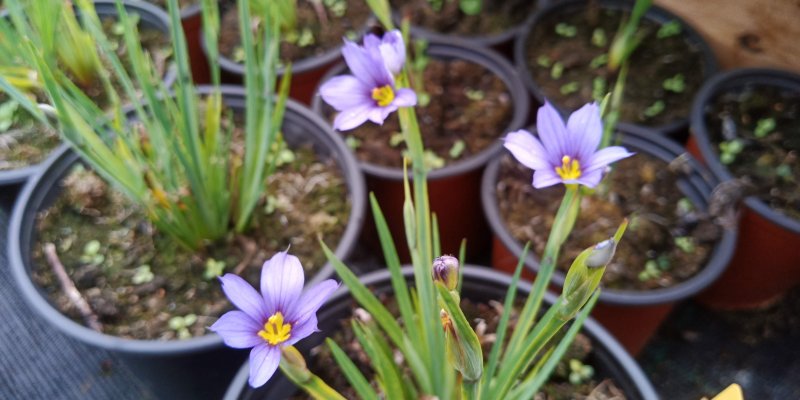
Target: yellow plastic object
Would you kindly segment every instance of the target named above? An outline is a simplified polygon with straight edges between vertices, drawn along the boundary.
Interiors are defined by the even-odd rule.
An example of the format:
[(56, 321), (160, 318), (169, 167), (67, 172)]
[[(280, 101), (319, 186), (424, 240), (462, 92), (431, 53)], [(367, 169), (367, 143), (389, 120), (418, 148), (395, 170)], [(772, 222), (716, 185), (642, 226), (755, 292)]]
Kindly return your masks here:
[(741, 388), (737, 383), (733, 383), (720, 393), (711, 400), (744, 400), (743, 392)]

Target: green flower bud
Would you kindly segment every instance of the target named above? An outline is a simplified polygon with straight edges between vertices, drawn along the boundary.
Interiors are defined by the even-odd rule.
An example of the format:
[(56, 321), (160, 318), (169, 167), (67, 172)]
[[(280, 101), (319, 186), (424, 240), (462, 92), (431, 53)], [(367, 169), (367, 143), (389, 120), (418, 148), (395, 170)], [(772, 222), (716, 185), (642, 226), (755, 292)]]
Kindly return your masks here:
[(608, 239), (595, 245), (594, 248), (585, 260), (585, 265), (590, 268), (598, 268), (606, 266), (614, 256), (616, 248), (616, 244), (613, 238)]
[(450, 291), (456, 290), (458, 282), (459, 270), (459, 263), (457, 258), (448, 255), (445, 255), (437, 258), (434, 260), (432, 270), (434, 282), (435, 281), (441, 282)]

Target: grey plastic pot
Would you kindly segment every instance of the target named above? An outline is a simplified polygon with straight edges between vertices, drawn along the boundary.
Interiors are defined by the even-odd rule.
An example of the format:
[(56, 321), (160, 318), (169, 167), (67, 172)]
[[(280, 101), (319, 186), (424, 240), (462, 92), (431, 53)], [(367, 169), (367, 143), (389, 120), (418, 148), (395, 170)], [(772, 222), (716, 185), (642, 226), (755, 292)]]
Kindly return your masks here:
[[(740, 236), (731, 265), (719, 281), (700, 296), (699, 300), (705, 305), (720, 309), (746, 309), (766, 306), (780, 298), (787, 290), (800, 283), (800, 221), (770, 208), (767, 203), (754, 196), (745, 199), (742, 205), (739, 222)], [(717, 96), (727, 91), (750, 87), (765, 86), (778, 87), (800, 94), (800, 75), (778, 70), (749, 68), (729, 71), (715, 76), (704, 85), (696, 97), (692, 107), (689, 149), (703, 160), (716, 178), (721, 181), (729, 181), (735, 178), (729, 170), (720, 161), (716, 144), (712, 142), (705, 111), (713, 102)]]
[[(23, 189), (14, 208), (9, 228), (8, 255), (12, 274), (23, 297), (35, 312), (56, 329), (80, 341), (112, 352), (122, 359), (157, 397), (168, 399), (176, 398), (209, 399), (219, 398), (243, 359), (241, 354), (224, 347), (222, 339), (214, 333), (186, 340), (167, 341), (126, 339), (97, 332), (66, 317), (51, 304), (42, 288), (38, 287), (31, 279), (31, 252), (36, 236), (35, 222), (37, 213), (52, 204), (61, 190), (58, 184), (73, 165), (79, 162), (78, 155), (63, 146), (56, 155)], [(364, 215), (366, 197), (364, 181), (355, 161), (340, 138), (331, 131), (325, 123), (303, 106), (289, 100), (284, 118), (283, 134), (290, 147), (309, 142), (319, 154), (333, 159), (342, 171), (350, 197), (350, 215), (347, 226), (335, 248), (335, 254), (345, 259), (355, 246)], [(236, 87), (223, 87), (224, 104), (234, 109), (245, 109), (244, 89)], [(309, 282), (309, 284), (328, 278), (334, 271), (327, 263)], [(207, 92), (207, 88), (200, 87), (199, 92)]]
[[(595, 321), (590, 318), (585, 321), (582, 332), (590, 338), (594, 347), (588, 362), (596, 368), (596, 376), (612, 379), (630, 400), (649, 400), (659, 398), (650, 382), (636, 362), (609, 333)], [(479, 302), (493, 300), (502, 301), (512, 281), (510, 276), (484, 267), (468, 265), (463, 268), (462, 297)], [(341, 321), (351, 317), (355, 303), (345, 286), (330, 298), (317, 314), (321, 333), (312, 336), (298, 344), (298, 348), (307, 355), (312, 348), (323, 343), (324, 337), (341, 327)], [(300, 391), (292, 383), (279, 372), (263, 387), (255, 390), (248, 386), (249, 364), (245, 363), (229, 386), (224, 398), (226, 400), (244, 400), (286, 398)], [(390, 271), (380, 270), (360, 277), (361, 282), (373, 289), (374, 293), (391, 293)], [(532, 289), (531, 283), (519, 282), (518, 296), (523, 299)], [(408, 266), (403, 269), (404, 275), (409, 282), (413, 282), (413, 268)], [(545, 304), (552, 304), (557, 298), (549, 293), (545, 295)]]
[[(694, 277), (670, 287), (643, 291), (604, 289), (601, 293), (599, 301), (592, 314), (605, 327), (634, 355), (638, 354), (675, 305), (679, 302), (690, 298), (711, 285), (724, 271), (732, 258), (738, 232), (734, 229), (724, 229), (721, 237), (714, 247), (704, 267)], [(507, 271), (514, 268), (525, 245), (513, 237), (501, 216), (496, 197), (496, 188), (499, 177), (500, 161), (499, 157), (487, 167), (482, 186), (482, 197), (484, 212), (494, 235), (492, 262), (493, 267)], [(622, 145), (637, 153), (645, 153), (668, 163), (686, 151), (668, 138), (654, 134), (646, 129), (632, 125), (620, 124), (617, 129), (622, 135)], [(691, 158), (692, 173), (677, 179), (678, 188), (693, 204), (695, 209), (706, 210), (715, 182), (700, 164)], [(525, 261), (526, 269), (535, 274), (539, 267), (539, 256), (530, 251)], [(565, 274), (557, 269), (551, 279), (551, 286), (560, 291), (565, 279)]]
[[(534, 81), (526, 60), (526, 48), (529, 36), (538, 23), (554, 19), (559, 14), (568, 10), (585, 9), (589, 3), (598, 5), (601, 9), (624, 10), (631, 10), (635, 2), (623, 0), (599, 0), (588, 3), (582, 0), (566, 0), (553, 2), (532, 15), (520, 31), (514, 49), (514, 62), (518, 72), (524, 81), (528, 89), (540, 104), (544, 104), (546, 96), (538, 83)], [(652, 5), (643, 18), (654, 22), (663, 23), (676, 20), (681, 22), (681, 33), (692, 46), (701, 50), (704, 67), (702, 71), (686, 71), (691, 74), (702, 74), (703, 78), (708, 78), (718, 70), (718, 63), (712, 49), (702, 37), (685, 21), (668, 11), (656, 5)], [(682, 143), (685, 141), (689, 115), (677, 119), (659, 126), (642, 126), (660, 134), (671, 137)], [(561, 104), (553, 104), (564, 115), (574, 110), (566, 110)], [(641, 46), (647, 46), (646, 42)]]
[[(489, 237), (485, 219), (481, 217), (480, 192), (480, 182), (485, 166), (502, 152), (502, 141), (498, 141), (480, 152), (465, 159), (428, 173), (428, 187), (431, 210), (437, 214), (443, 253), (457, 254), (462, 239), (466, 238), (468, 243), (467, 250), (468, 260), (475, 259), (488, 251)], [(506, 125), (497, 129), (503, 133), (521, 128), (526, 124), (529, 114), (530, 100), (521, 81), (510, 64), (494, 51), (471, 46), (467, 43), (452, 40), (448, 42), (430, 42), (427, 53), (431, 58), (448, 60), (460, 59), (480, 65), (500, 78), (505, 84), (510, 95), (513, 111)], [(393, 237), (398, 238), (404, 237), (402, 209), (404, 196), (403, 181), (403, 170), (365, 162), (358, 162), (367, 179), (368, 190), (374, 193), (385, 215)], [(347, 72), (347, 66), (343, 63), (334, 67), (323, 79), (323, 83), (333, 77)], [(365, 226), (365, 238), (374, 248), (379, 248), (372, 225)], [(312, 109), (321, 116), (327, 112), (320, 96), (315, 96)], [(399, 241), (398, 250), (403, 260), (408, 260), (406, 242)]]

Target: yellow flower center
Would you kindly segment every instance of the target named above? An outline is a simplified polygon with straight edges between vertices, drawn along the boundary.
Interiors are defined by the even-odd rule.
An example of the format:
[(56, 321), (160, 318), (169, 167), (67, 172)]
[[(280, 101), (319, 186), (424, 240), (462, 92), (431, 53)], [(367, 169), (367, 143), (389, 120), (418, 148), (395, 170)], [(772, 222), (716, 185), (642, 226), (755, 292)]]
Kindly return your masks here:
[(564, 180), (574, 180), (580, 178), (581, 174), (580, 164), (577, 160), (565, 155), (562, 158), (562, 167), (556, 167), (556, 171), (559, 176)]
[(291, 324), (285, 323), (281, 312), (277, 312), (269, 317), (268, 321), (264, 324), (264, 328), (258, 332), (259, 336), (271, 345), (276, 345), (286, 341), (291, 337)]
[(385, 107), (392, 103), (395, 97), (395, 93), (391, 86), (392, 85), (386, 85), (372, 90), (372, 97), (377, 103), (380, 107)]

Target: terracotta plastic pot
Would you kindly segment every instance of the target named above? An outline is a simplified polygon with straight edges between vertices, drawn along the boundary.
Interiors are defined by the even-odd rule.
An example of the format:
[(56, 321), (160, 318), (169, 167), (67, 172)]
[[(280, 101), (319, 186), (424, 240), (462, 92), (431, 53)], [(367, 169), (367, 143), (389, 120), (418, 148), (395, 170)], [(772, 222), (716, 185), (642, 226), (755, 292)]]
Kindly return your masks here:
[[(737, 235), (735, 230), (726, 229), (714, 247), (704, 267), (692, 278), (670, 287), (643, 291), (604, 289), (592, 314), (605, 327), (620, 341), (631, 354), (637, 355), (676, 304), (695, 295), (713, 283), (724, 271), (732, 256)], [(513, 271), (522, 253), (524, 245), (512, 236), (501, 216), (496, 197), (496, 188), (500, 167), (500, 157), (488, 166), (483, 180), (482, 191), (483, 206), (494, 236), (493, 243), (492, 266), (505, 271)], [(683, 153), (683, 149), (670, 140), (633, 125), (619, 124), (618, 129), (622, 134), (622, 144), (631, 151), (647, 154), (668, 162)], [(693, 170), (691, 174), (678, 179), (678, 187), (693, 204), (696, 209), (707, 210), (712, 184), (706, 178), (708, 174), (693, 158), (689, 162)], [(530, 251), (525, 261), (529, 278), (534, 276), (539, 266), (539, 256)], [(551, 288), (560, 293), (565, 277), (565, 273), (556, 269), (551, 280)]]
[[(582, 330), (591, 340), (593, 345), (592, 353), (589, 357), (589, 363), (595, 367), (597, 377), (611, 378), (624, 393), (629, 400), (658, 398), (653, 387), (639, 366), (611, 335), (592, 319), (588, 318), (584, 323)], [(482, 267), (467, 265), (463, 269), (462, 297), (481, 302), (492, 300), (502, 301), (511, 282), (511, 276)], [(355, 302), (344, 286), (333, 295), (321, 309), (318, 314), (319, 327), (322, 333), (310, 337), (298, 343), (298, 349), (307, 355), (312, 348), (323, 343), (324, 335), (341, 328), (341, 320), (351, 317)], [(246, 385), (250, 366), (246, 362), (230, 385), (225, 395), (224, 400), (267, 399), (286, 398), (300, 391), (278, 371), (266, 385), (255, 390)], [(390, 272), (384, 269), (370, 273), (361, 277), (361, 281), (377, 293), (391, 293)], [(526, 282), (519, 282), (518, 298), (524, 298), (531, 290), (531, 285)], [(409, 283), (413, 281), (413, 267), (407, 266), (402, 270)], [(555, 300), (555, 295), (545, 294), (545, 304), (552, 304)]]
[[(32, 266), (31, 254), (37, 232), (35, 226), (37, 214), (54, 202), (62, 188), (57, 184), (79, 160), (77, 155), (64, 146), (52, 161), (24, 187), (15, 206), (9, 228), (8, 255), (12, 274), (23, 297), (37, 314), (56, 329), (87, 344), (111, 351), (126, 363), (157, 398), (174, 399), (218, 399), (244, 358), (244, 354), (228, 349), (218, 335), (211, 333), (204, 336), (183, 340), (167, 341), (126, 339), (98, 332), (72, 320), (61, 313), (49, 300), (45, 292), (31, 280)], [(340, 138), (333, 133), (324, 122), (304, 107), (290, 100), (287, 105), (282, 132), (290, 147), (309, 142), (319, 154), (332, 158), (341, 170), (348, 188), (351, 206), (348, 224), (335, 248), (339, 258), (346, 258), (355, 246), (364, 214), (365, 200), (365, 187), (363, 178), (353, 158)], [(234, 109), (244, 110), (245, 105), (244, 91), (240, 88), (227, 87), (223, 91), (225, 104)], [(327, 279), (334, 271), (327, 263), (309, 283)], [(207, 88), (200, 88), (200, 92), (207, 92)]]
[[(531, 16), (519, 33), (514, 50), (514, 62), (518, 72), (524, 81), (528, 89), (539, 102), (543, 105), (546, 96), (541, 87), (533, 78), (527, 62), (527, 45), (529, 37), (538, 24), (555, 19), (561, 13), (584, 9), (590, 4), (598, 5), (601, 9), (620, 10), (631, 10), (633, 6), (633, 1), (615, 0), (599, 0), (588, 3), (582, 0), (567, 0), (553, 2), (542, 8), (535, 14)], [(676, 20), (681, 22), (681, 34), (695, 48), (701, 50), (704, 67), (702, 71), (687, 71), (692, 74), (699, 73), (705, 78), (709, 77), (718, 70), (718, 63), (712, 49), (707, 43), (688, 23), (677, 16), (660, 7), (654, 5), (644, 14), (643, 19), (663, 24), (670, 21)], [(659, 126), (642, 126), (664, 135), (669, 136), (681, 143), (686, 141), (689, 115), (687, 115)], [(552, 104), (565, 115), (574, 110), (567, 110), (561, 104)], [(607, 32), (609, 42), (613, 38), (613, 32)], [(636, 73), (633, 68), (630, 73)], [(641, 46), (647, 46), (646, 42)]]
[[(800, 283), (800, 220), (793, 219), (771, 208), (763, 201), (752, 195), (744, 200), (739, 221), (740, 235), (732, 261), (724, 275), (698, 298), (704, 305), (720, 309), (740, 309), (755, 308), (768, 305), (779, 299), (787, 290)], [(722, 92), (747, 86), (760, 85), (781, 87), (800, 93), (800, 76), (783, 71), (763, 69), (740, 69), (719, 74), (705, 84), (696, 98), (692, 108), (691, 123), (692, 138), (690, 149), (703, 160), (717, 179), (724, 182), (735, 178), (730, 171), (720, 162), (716, 146), (712, 144), (705, 116), (707, 107)]]
[[(476, 154), (463, 160), (429, 172), (428, 177), (428, 187), (431, 210), (437, 215), (443, 253), (458, 254), (462, 239), (467, 238), (468, 261), (488, 252), (489, 235), (485, 219), (481, 216), (480, 193), (480, 181), (486, 164), (500, 153), (503, 143), (498, 139), (496, 143)], [(482, 66), (498, 76), (505, 83), (513, 105), (513, 112), (502, 133), (521, 128), (528, 118), (529, 98), (521, 82), (509, 64), (496, 52), (479, 48), (470, 48), (466, 44), (451, 40), (450, 43), (431, 42), (428, 48), (428, 55), (433, 58), (444, 59), (462, 59)], [(366, 177), (368, 190), (374, 193), (386, 218), (402, 260), (409, 261), (402, 213), (404, 194), (402, 169), (382, 166), (365, 162), (358, 162)], [(376, 249), (380, 249), (374, 225), (370, 223), (364, 227), (364, 241)], [(334, 76), (346, 73), (346, 65), (340, 64), (331, 70), (323, 82)], [(321, 97), (315, 96), (312, 108), (320, 115), (324, 114)]]

